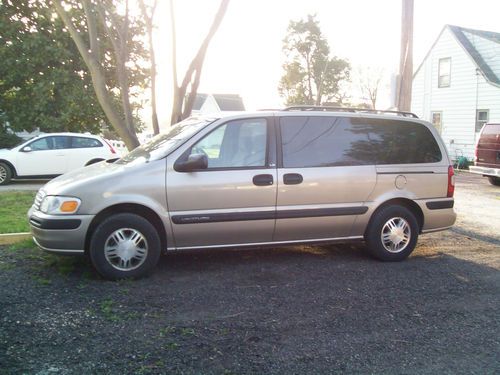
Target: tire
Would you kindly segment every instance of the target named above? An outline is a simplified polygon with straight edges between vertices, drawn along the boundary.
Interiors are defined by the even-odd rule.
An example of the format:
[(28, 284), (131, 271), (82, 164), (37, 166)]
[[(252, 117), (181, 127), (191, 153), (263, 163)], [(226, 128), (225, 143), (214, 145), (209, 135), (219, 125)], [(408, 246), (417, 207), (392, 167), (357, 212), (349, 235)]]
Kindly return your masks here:
[(401, 261), (408, 257), (414, 249), (417, 243), (419, 230), (419, 226), (415, 215), (408, 209), (402, 206), (386, 206), (375, 212), (371, 219), (365, 235), (365, 240), (367, 244), (369, 253), (374, 257), (383, 261)]
[(500, 178), (491, 176), (492, 177), (488, 177), (489, 183), (495, 186), (500, 186)]
[(161, 251), (160, 237), (155, 228), (149, 221), (142, 217), (134, 214), (120, 213), (107, 218), (98, 226), (92, 235), (90, 243), (89, 254), (92, 263), (100, 275), (106, 279), (112, 280), (144, 277), (152, 271), (158, 262)]
[(12, 177), (12, 171), (10, 167), (7, 164), (0, 162), (0, 185), (5, 185), (9, 184)]

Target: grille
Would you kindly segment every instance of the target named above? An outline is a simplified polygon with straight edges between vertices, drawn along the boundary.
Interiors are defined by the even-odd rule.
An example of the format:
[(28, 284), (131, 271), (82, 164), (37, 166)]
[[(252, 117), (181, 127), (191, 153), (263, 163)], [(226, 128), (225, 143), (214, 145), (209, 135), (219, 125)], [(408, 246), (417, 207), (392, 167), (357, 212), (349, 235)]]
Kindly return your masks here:
[(33, 206), (36, 210), (40, 210), (40, 206), (43, 200), (47, 193), (42, 190), (39, 190), (36, 195), (35, 198)]

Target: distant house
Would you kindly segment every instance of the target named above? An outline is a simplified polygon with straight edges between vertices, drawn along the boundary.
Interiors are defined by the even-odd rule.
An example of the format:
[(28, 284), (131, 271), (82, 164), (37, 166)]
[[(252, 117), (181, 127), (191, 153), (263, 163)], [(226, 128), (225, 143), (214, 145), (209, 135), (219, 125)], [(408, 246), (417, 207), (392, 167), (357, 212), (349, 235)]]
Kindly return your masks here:
[(420, 117), (433, 123), (440, 132), (453, 160), (462, 155), (470, 159), (474, 158), (474, 149), (478, 134), (485, 122), (500, 122), (500, 33), (469, 29), (450, 25), (446, 25), (414, 74), (412, 96), (412, 110)]
[(193, 107), (192, 114), (215, 114), (223, 112), (236, 112), (245, 111), (245, 107), (242, 99), (239, 95), (235, 94), (208, 94), (198, 93), (195, 100)]

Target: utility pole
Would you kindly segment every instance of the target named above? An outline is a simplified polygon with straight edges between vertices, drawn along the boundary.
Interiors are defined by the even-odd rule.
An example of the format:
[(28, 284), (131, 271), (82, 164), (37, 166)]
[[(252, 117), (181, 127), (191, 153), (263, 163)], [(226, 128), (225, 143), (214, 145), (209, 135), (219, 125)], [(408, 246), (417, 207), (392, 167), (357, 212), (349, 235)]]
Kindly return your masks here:
[(411, 111), (412, 77), (413, 79), (413, 20), (414, 0), (402, 0), (402, 13), (401, 36), (400, 62), (397, 99), (397, 106), (399, 111)]

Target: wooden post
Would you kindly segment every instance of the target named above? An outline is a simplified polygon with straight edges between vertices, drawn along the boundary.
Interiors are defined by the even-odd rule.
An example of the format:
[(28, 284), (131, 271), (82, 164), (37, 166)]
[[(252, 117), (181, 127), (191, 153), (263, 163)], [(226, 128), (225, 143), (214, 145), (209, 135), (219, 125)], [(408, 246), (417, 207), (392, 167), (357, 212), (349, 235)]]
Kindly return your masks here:
[(400, 65), (399, 72), (397, 106), (400, 111), (411, 111), (412, 80), (413, 78), (413, 18), (414, 0), (402, 0), (402, 14), (401, 37)]

